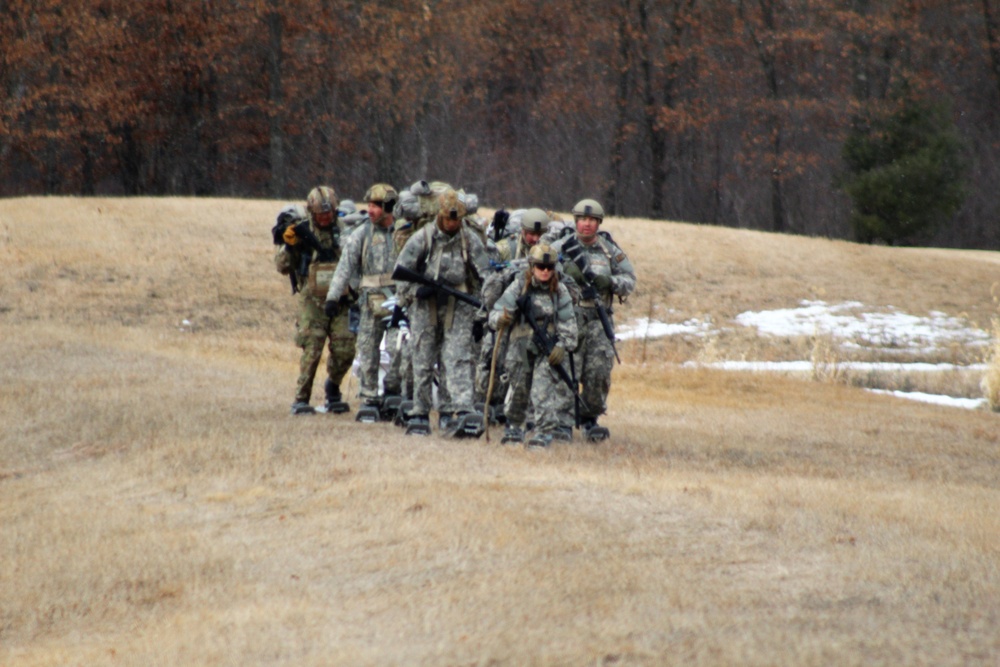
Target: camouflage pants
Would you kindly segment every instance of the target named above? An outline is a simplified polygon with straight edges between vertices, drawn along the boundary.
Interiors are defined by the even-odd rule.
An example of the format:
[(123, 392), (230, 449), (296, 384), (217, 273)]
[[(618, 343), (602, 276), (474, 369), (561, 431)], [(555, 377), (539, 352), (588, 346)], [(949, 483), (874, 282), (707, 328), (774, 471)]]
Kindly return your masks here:
[(474, 348), (472, 329), (475, 311), (471, 305), (460, 302), (454, 303), (451, 327), (446, 326), (446, 308), (437, 308), (436, 303), (423, 301), (415, 303), (411, 310), (411, 338), (414, 387), (414, 405), (413, 414), (428, 414), (433, 407), (432, 392), (433, 376), (435, 363), (439, 363), (440, 383), (439, 397), (442, 413), (459, 412), (471, 412), (473, 408), (473, 370)]
[(295, 402), (310, 402), (315, 375), (320, 362), (325, 343), (329, 350), (326, 367), (328, 377), (337, 388), (352, 366), (355, 352), (355, 335), (348, 330), (348, 314), (346, 309), (336, 317), (331, 319), (325, 315), (322, 302), (303, 293), (300, 297), (300, 305), (295, 344), (303, 350), (300, 359), (300, 373), (297, 381)]
[[(547, 356), (537, 355), (530, 344), (530, 336), (510, 341), (506, 364), (510, 383), (505, 397), (504, 410), (508, 423), (523, 428), (528, 415), (529, 402), (534, 414), (535, 430), (540, 433), (551, 434), (559, 427), (566, 425), (568, 405), (572, 409), (573, 397), (568, 387), (548, 361)], [(573, 415), (569, 414), (569, 424), (573, 425)]]
[[(361, 302), (361, 319), (357, 337), (356, 347), (360, 368), (360, 398), (365, 401), (377, 401), (380, 395), (379, 388), (379, 375), (381, 364), (381, 343), (385, 337), (385, 348), (390, 357), (389, 369), (383, 380), (384, 391), (385, 395), (401, 395), (400, 363), (401, 358), (396, 349), (399, 331), (396, 327), (390, 328), (382, 313), (375, 312), (368, 298), (363, 298)], [(375, 299), (385, 299), (380, 295), (375, 295)]]
[(581, 386), (581, 397), (587, 408), (581, 408), (581, 419), (595, 419), (606, 412), (606, 400), (610, 389), (614, 355), (613, 348), (604, 331), (595, 308), (578, 309), (577, 316), (579, 334), (578, 345), (575, 355), (576, 368)]

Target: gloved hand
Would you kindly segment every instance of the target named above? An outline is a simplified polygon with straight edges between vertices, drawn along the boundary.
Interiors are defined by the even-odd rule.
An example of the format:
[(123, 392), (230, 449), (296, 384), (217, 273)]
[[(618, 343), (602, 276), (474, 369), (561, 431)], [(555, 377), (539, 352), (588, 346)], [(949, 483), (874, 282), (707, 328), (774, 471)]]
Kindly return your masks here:
[(285, 230), (282, 236), (285, 243), (290, 246), (295, 246), (298, 242), (298, 238), (296, 234), (294, 225), (289, 225)]
[(426, 285), (422, 285), (417, 288), (415, 294), (416, 298), (422, 300), (426, 300), (430, 298), (436, 294), (436, 291), (434, 287)]
[(552, 349), (548, 357), (548, 361), (553, 367), (561, 364), (565, 357), (565, 351), (563, 347), (559, 345), (555, 345)]
[(340, 309), (340, 304), (336, 301), (329, 300), (325, 302), (324, 311), (327, 317), (333, 318), (339, 315)]
[(573, 279), (576, 283), (582, 287), (585, 283), (585, 277), (577, 264), (572, 261), (566, 261), (564, 264), (564, 268), (565, 274)]
[(508, 312), (505, 308), (501, 314), (497, 317), (496, 321), (496, 325), (497, 329), (504, 329), (510, 326), (514, 319), (512, 314)]
[(611, 276), (603, 274), (595, 274), (591, 280), (591, 282), (599, 291), (604, 292), (612, 291), (612, 281)]

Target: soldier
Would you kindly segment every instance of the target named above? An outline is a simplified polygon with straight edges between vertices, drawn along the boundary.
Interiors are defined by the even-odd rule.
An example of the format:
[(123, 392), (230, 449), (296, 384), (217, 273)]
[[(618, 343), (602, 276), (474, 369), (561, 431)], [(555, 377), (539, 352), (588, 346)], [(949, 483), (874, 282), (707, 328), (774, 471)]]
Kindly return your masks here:
[(490, 323), (496, 330), (512, 327), (506, 362), (510, 383), (504, 406), (507, 422), (502, 442), (522, 442), (529, 398), (534, 409), (535, 427), (527, 446), (531, 447), (547, 447), (561, 427), (561, 416), (572, 397), (570, 377), (563, 366), (566, 353), (572, 353), (577, 344), (577, 323), (569, 290), (560, 283), (556, 274), (557, 255), (548, 245), (537, 244), (529, 251), (527, 272), (521, 272), (506, 289), (491, 310)]
[(353, 364), (355, 338), (349, 329), (347, 308), (333, 319), (324, 313), (324, 302), (340, 253), (340, 229), (335, 222), (336, 194), (330, 186), (318, 186), (308, 193), (304, 220), (285, 219), (288, 224), (279, 224), (274, 230), (276, 243), (280, 237), (282, 245), (275, 257), (277, 271), (293, 278), (293, 290), (299, 293), (299, 311), (295, 341), (302, 351), (295, 397), (291, 410), (293, 415), (314, 414), (310, 402), (315, 375), (326, 343), (328, 348), (325, 410), (337, 414), (348, 411), (350, 406), (341, 399), (340, 383)]
[(413, 301), (409, 309), (414, 383), (414, 405), (407, 422), (407, 434), (426, 434), (430, 432), (429, 413), (433, 406), (431, 390), (433, 367), (440, 353), (440, 371), (446, 382), (451, 399), (447, 410), (454, 410), (454, 418), (449, 421), (445, 436), (479, 436), (482, 432), (481, 417), (473, 411), (473, 324), (478, 308), (453, 294), (465, 293), (474, 301), (488, 267), (484, 245), (480, 236), (462, 224), (466, 211), (456, 192), (449, 187), (438, 195), (438, 211), (433, 224), (426, 224), (411, 236), (399, 254), (396, 273), (402, 269), (430, 284), (408, 283), (398, 284), (398, 290)]
[(602, 206), (593, 199), (583, 199), (574, 206), (575, 233), (570, 232), (551, 245), (559, 253), (564, 272), (574, 280), (582, 292), (576, 308), (579, 335), (578, 360), (583, 403), (586, 407), (581, 416), (581, 426), (589, 441), (600, 441), (610, 436), (608, 429), (597, 424), (598, 417), (606, 412), (606, 400), (610, 387), (613, 362), (615, 356), (612, 300), (615, 295), (623, 302), (636, 287), (636, 274), (625, 253), (613, 240), (608, 232), (598, 231), (605, 215)]
[[(363, 403), (356, 416), (357, 421), (374, 422), (380, 419), (383, 400), (395, 399), (396, 404), (401, 393), (398, 355), (394, 354), (394, 347), (391, 343), (398, 334), (398, 322), (392, 323), (392, 311), (382, 304), (395, 299), (395, 287), (391, 276), (397, 254), (392, 235), (394, 226), (393, 210), (398, 197), (394, 187), (386, 184), (375, 184), (365, 193), (368, 215), (348, 236), (326, 296), (325, 315), (336, 318), (340, 313), (342, 299), (349, 293), (351, 278), (359, 279), (360, 288), (360, 322), (357, 338), (357, 354), (360, 365), (360, 398)], [(390, 366), (383, 380), (383, 393), (379, 389), (379, 374), (381, 363), (381, 344), (384, 336), (387, 342), (386, 349), (390, 355)], [(390, 328), (390, 322), (397, 326)]]
[[(497, 264), (484, 283), (482, 293), (484, 307), (489, 311), (508, 285), (519, 275), (525, 272), (528, 253), (546, 231), (550, 217), (542, 209), (533, 208), (525, 211), (521, 218), (521, 230), (518, 235), (503, 238), (496, 244), (502, 262)], [(476, 368), (475, 398), (477, 405), (484, 402), (490, 374), (493, 349), (496, 343), (496, 334), (483, 336)], [(484, 406), (484, 410), (493, 408), (495, 417), (499, 418), (499, 413), (507, 387), (502, 370), (498, 369), (495, 374), (493, 400), (497, 405)], [(497, 355), (499, 359), (505, 358), (506, 335), (500, 341), (501, 348)]]
[(539, 207), (526, 210), (521, 217), (521, 226), (519, 234), (503, 238), (497, 242), (497, 249), (500, 260), (505, 262), (515, 259), (527, 257), (529, 251), (547, 231), (549, 222), (549, 215)]

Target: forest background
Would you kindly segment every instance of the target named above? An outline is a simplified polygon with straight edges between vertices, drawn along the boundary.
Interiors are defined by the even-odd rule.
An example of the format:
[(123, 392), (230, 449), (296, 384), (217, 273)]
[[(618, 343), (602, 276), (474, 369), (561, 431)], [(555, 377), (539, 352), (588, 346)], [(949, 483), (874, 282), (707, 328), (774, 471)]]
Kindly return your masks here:
[(125, 1), (0, 0), (0, 197), (30, 194), (183, 195), (299, 199), (319, 181), (333, 185), (341, 196), (358, 197), (376, 180), (403, 186), (421, 178), (446, 180), (477, 194), (490, 207), (538, 206), (564, 211), (581, 197), (599, 197), (610, 214), (651, 217), (849, 239), (851, 201), (835, 184), (843, 170), (842, 145), (857, 120), (891, 105), (898, 90), (946, 106), (964, 147), (965, 196), (959, 212), (922, 242), (949, 247), (1000, 249), (1000, 36), (1000, 0), (554, 0), (410, 1), (269, 0)]

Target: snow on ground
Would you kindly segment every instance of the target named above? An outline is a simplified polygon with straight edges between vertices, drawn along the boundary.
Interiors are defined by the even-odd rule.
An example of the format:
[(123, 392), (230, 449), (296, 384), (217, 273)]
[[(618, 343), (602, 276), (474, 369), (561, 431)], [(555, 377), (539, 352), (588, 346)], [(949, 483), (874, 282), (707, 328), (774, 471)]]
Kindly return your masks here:
[[(798, 308), (742, 313), (735, 318), (736, 325), (755, 328), (759, 335), (776, 337), (829, 336), (845, 349), (863, 349), (888, 353), (930, 354), (956, 345), (985, 348), (990, 342), (990, 333), (969, 325), (967, 321), (934, 311), (928, 317), (913, 316), (890, 306), (876, 313), (857, 301), (831, 305), (821, 301), (803, 300)], [(672, 323), (640, 318), (618, 328), (617, 338), (621, 340), (664, 337), (677, 335), (706, 337), (720, 332), (711, 322), (695, 319)], [(836, 365), (844, 370), (898, 372), (979, 371), (985, 370), (985, 364), (959, 366), (954, 364), (842, 362)], [(812, 361), (773, 362), (720, 361), (703, 365), (730, 370), (800, 373), (813, 371)], [(968, 399), (909, 392), (885, 392), (903, 398), (973, 409), (985, 404), (985, 399)], [(686, 367), (699, 362), (687, 362)]]

